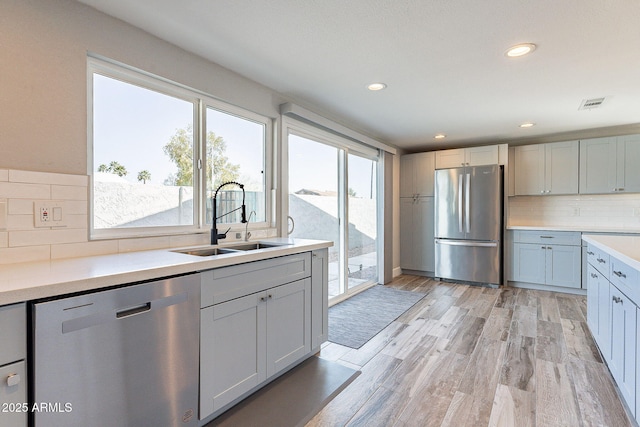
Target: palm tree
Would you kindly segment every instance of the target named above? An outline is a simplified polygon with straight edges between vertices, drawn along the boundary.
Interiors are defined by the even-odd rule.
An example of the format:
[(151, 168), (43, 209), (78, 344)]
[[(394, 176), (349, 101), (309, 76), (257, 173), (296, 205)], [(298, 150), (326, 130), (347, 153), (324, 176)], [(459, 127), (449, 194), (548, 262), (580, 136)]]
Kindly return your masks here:
[(144, 170), (139, 172), (137, 177), (138, 181), (142, 181), (144, 185), (145, 183), (146, 185), (146, 181), (151, 179), (151, 175), (149, 171), (148, 170)]

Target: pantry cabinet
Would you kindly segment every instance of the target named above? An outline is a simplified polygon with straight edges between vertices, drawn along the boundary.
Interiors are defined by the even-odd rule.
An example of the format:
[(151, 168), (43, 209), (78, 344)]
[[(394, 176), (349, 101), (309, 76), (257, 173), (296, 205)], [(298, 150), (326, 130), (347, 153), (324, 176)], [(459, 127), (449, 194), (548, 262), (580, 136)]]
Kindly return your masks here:
[(620, 193), (640, 192), (640, 175), (637, 170), (640, 160), (640, 135), (623, 136), (589, 139), (580, 141), (580, 194), (589, 194)]
[(515, 195), (543, 195), (578, 194), (578, 179), (579, 141), (573, 141), (563, 142), (518, 146), (514, 149), (515, 175)]
[(435, 152), (426, 152), (413, 154), (403, 155), (400, 161), (400, 197), (428, 197), (434, 195), (434, 182), (435, 156)]
[(434, 216), (434, 197), (421, 197), (419, 198), (401, 198), (400, 211), (400, 263), (402, 269), (432, 272), (435, 270)]

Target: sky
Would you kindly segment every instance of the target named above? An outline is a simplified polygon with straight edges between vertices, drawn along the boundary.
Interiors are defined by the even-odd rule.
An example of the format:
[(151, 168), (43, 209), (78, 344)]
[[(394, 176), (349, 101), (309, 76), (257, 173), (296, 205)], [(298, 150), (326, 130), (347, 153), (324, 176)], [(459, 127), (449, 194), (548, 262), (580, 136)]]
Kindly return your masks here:
[[(162, 185), (169, 175), (177, 172), (176, 166), (164, 152), (162, 148), (178, 130), (184, 128), (193, 123), (194, 107), (192, 102), (183, 100), (95, 74), (94, 79), (94, 172), (102, 164), (108, 164), (114, 160), (126, 167), (128, 174), (125, 179), (132, 182), (137, 182), (138, 171), (147, 170), (152, 174), (149, 184)], [(262, 147), (258, 144), (248, 150), (246, 141), (262, 141), (264, 129), (263, 125), (220, 112), (209, 108), (207, 112), (207, 123), (208, 129), (223, 137), (227, 144), (226, 154), (231, 163), (241, 164), (240, 176), (257, 183), (262, 183), (263, 158)]]
[[(110, 78), (94, 74), (94, 172), (102, 164), (108, 164), (114, 160), (126, 167), (128, 174), (125, 179), (136, 183), (138, 172), (148, 170), (151, 174), (150, 184), (162, 185), (169, 175), (177, 173), (177, 168), (162, 149), (178, 129), (185, 128), (193, 122), (194, 111), (193, 102), (179, 99)], [(263, 157), (262, 146), (247, 145), (247, 141), (262, 141), (264, 127), (260, 124), (209, 108), (207, 112), (207, 127), (227, 142), (226, 154), (231, 163), (241, 164), (241, 183), (262, 183)], [(290, 191), (295, 192), (302, 188), (324, 191), (337, 191), (338, 180), (337, 157), (338, 149), (291, 134), (289, 150), (289, 165)], [(370, 197), (372, 188), (372, 179), (371, 161), (354, 155), (349, 155), (349, 188), (353, 189), (358, 197)]]

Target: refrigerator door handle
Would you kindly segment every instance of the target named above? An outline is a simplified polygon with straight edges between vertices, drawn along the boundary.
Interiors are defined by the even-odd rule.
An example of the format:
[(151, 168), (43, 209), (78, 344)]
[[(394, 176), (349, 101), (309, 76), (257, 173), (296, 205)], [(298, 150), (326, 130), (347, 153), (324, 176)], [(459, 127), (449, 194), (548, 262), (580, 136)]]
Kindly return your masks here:
[(465, 194), (465, 221), (466, 233), (470, 233), (470, 173), (466, 173)]
[(463, 178), (462, 174), (459, 175), (458, 188), (458, 217), (459, 233), (463, 232)]
[(497, 247), (499, 243), (494, 241), (488, 242), (482, 242), (463, 240), (434, 239), (436, 244), (440, 244), (452, 246), (458, 246), (481, 247)]

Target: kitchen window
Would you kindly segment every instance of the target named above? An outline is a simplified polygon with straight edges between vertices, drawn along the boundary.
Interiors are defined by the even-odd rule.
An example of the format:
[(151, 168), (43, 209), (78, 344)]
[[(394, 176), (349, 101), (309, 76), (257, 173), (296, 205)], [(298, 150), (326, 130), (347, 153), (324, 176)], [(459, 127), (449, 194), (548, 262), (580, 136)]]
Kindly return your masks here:
[[(232, 181), (244, 184), (247, 216), (252, 227), (267, 226), (266, 169), (267, 147), (271, 137), (271, 121), (267, 118), (227, 104), (196, 91), (138, 71), (90, 57), (89, 62), (89, 173), (92, 179), (91, 192), (91, 237), (95, 239), (202, 232), (211, 228), (212, 195), (223, 182)], [(242, 204), (242, 191), (237, 185), (226, 185), (217, 194), (218, 223), (232, 229), (242, 230), (239, 212), (226, 214)]]

